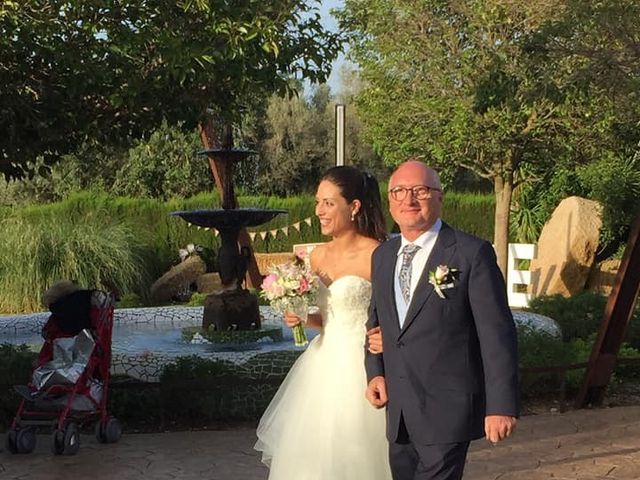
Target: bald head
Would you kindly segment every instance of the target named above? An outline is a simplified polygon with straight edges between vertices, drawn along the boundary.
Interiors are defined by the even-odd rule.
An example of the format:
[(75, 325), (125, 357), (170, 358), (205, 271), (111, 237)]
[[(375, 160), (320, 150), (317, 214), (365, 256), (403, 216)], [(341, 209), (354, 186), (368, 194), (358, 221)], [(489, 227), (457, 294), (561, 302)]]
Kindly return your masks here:
[(438, 190), (442, 190), (439, 174), (432, 168), (428, 166), (423, 162), (418, 160), (408, 160), (408, 161), (401, 163), (392, 174), (389, 183), (391, 189), (394, 185), (394, 179), (399, 178), (413, 178), (416, 180), (416, 184), (422, 184)]

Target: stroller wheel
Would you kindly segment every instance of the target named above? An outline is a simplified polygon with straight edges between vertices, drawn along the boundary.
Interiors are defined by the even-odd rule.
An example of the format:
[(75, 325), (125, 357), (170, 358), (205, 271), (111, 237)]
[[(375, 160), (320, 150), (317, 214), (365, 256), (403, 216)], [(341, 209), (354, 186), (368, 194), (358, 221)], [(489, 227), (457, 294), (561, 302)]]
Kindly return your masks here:
[(52, 453), (55, 455), (62, 455), (64, 451), (64, 433), (62, 430), (54, 429), (52, 436)]
[(28, 428), (18, 429), (16, 436), (16, 441), (15, 441), (17, 453), (27, 454), (33, 452), (36, 446), (36, 438), (35, 429), (30, 427), (26, 427)]
[(14, 454), (18, 453), (16, 440), (17, 434), (16, 430), (9, 430), (7, 434), (6, 443), (6, 447), (9, 452), (13, 454)]
[(79, 429), (77, 424), (73, 422), (68, 422), (65, 428), (64, 435), (64, 449), (63, 454), (68, 455), (75, 455), (79, 451), (80, 445), (80, 436)]
[(122, 434), (122, 428), (121, 424), (118, 419), (112, 417), (108, 417), (106, 423), (103, 424), (100, 420), (96, 425), (96, 437), (100, 443), (114, 443), (118, 442)]
[(52, 452), (56, 455), (74, 455), (79, 451), (80, 445), (80, 436), (78, 426), (75, 422), (67, 422), (65, 425), (64, 430), (54, 430), (52, 437)]

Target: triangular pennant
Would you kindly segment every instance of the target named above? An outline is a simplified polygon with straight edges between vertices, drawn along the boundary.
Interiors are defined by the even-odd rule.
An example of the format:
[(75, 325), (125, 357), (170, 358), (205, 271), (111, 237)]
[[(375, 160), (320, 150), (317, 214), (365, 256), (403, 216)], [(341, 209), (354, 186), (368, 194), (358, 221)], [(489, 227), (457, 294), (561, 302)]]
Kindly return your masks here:
[(267, 233), (266, 231), (261, 231), (263, 232), (259, 232), (259, 234), (262, 240), (266, 239)]
[(257, 234), (256, 232), (249, 232), (249, 236), (252, 241), (254, 240)]
[(312, 219), (311, 217), (307, 217), (309, 218), (304, 219), (304, 221), (307, 225), (311, 226), (312, 224)]
[(219, 231), (215, 229), (214, 230), (214, 236), (217, 237), (219, 235)]
[(269, 233), (275, 238), (277, 235), (277, 231), (279, 230), (275, 229), (274, 230), (270, 230)]
[(284, 226), (286, 227), (283, 227), (279, 230), (282, 231), (287, 237), (288, 235), (288, 226)]
[(291, 226), (299, 232), (300, 230), (300, 222), (297, 222)]

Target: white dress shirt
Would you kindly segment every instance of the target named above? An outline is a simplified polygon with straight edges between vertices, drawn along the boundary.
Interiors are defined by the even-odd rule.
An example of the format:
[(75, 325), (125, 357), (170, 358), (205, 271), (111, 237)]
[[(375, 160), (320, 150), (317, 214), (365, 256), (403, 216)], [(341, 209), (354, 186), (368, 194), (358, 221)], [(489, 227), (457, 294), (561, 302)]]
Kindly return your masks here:
[[(422, 234), (414, 241), (410, 242), (403, 236), (401, 236), (401, 243), (398, 251), (394, 275), (394, 290), (396, 306), (400, 327), (402, 328), (413, 294), (422, 274), (435, 243), (442, 225), (441, 219), (437, 219), (433, 226), (427, 231)], [(412, 259), (412, 269), (409, 302), (405, 302), (401, 292), (399, 280), (399, 274), (402, 263), (402, 251), (405, 246), (412, 243), (421, 247)]]

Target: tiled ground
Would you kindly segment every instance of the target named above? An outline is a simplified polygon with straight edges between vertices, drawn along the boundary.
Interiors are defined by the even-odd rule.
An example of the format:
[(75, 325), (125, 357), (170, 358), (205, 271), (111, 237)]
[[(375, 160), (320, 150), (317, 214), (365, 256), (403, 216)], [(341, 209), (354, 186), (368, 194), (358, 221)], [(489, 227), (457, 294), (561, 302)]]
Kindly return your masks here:
[[(255, 440), (253, 429), (248, 425), (229, 430), (125, 435), (119, 444), (101, 445), (91, 436), (84, 436), (81, 451), (75, 457), (55, 457), (49, 453), (49, 436), (40, 436), (36, 452), (26, 456), (12, 456), (5, 451), (0, 454), (0, 479), (5, 480), (27, 479), (32, 480), (51, 480), (75, 478), (90, 478), (94, 480), (119, 479), (154, 479), (266, 480), (267, 472), (252, 449)], [(640, 406), (604, 409), (572, 411), (564, 414), (549, 414), (525, 417), (520, 421), (516, 435), (494, 448), (483, 441), (475, 442), (470, 452), (465, 477), (470, 480), (564, 480), (568, 479), (591, 480), (601, 479), (628, 480), (640, 480)]]

